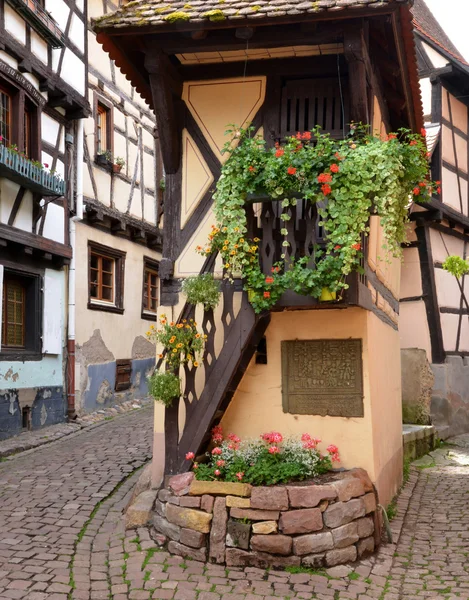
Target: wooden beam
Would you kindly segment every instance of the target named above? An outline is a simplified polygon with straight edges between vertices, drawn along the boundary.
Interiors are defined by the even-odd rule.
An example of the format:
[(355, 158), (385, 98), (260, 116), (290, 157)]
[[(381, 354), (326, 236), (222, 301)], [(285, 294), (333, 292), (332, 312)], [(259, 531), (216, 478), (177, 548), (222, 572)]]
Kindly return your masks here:
[(21, 245), (26, 248), (41, 250), (49, 253), (56, 257), (72, 258), (72, 249), (71, 247), (35, 234), (24, 231), (4, 224), (0, 224), (0, 239)]
[(146, 53), (145, 66), (149, 74), (150, 84), (153, 100), (153, 105), (157, 121), (163, 159), (166, 173), (173, 176), (179, 170), (181, 162), (181, 142), (182, 124), (178, 108), (181, 101), (182, 86), (177, 73), (167, 57), (159, 49), (149, 48)]
[(350, 96), (350, 115), (351, 121), (365, 123), (369, 123), (369, 115), (367, 85), (366, 67), (365, 62), (365, 46), (363, 36), (363, 23), (357, 25), (352, 29), (346, 29), (344, 36), (344, 52), (349, 68)]

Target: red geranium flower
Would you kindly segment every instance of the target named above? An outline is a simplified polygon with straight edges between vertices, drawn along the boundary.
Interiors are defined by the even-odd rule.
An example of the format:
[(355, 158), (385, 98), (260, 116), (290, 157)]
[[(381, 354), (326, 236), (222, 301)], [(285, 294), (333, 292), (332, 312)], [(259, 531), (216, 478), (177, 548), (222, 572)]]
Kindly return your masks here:
[(44, 163), (44, 167), (47, 168), (50, 166), (46, 163)]
[(299, 132), (297, 132), (296, 137), (299, 141), (300, 140), (302, 139), (302, 134)]
[(217, 476), (217, 477), (221, 475), (221, 473), (217, 468), (214, 472), (215, 476)]
[(332, 182), (332, 175), (328, 173), (321, 173), (317, 178), (318, 182), (321, 183), (328, 183)]
[(330, 171), (333, 173), (338, 173), (340, 169), (338, 165), (334, 163), (330, 167)]
[(218, 447), (214, 447), (212, 451), (212, 455), (221, 455), (222, 453), (222, 449)]
[(425, 187), (426, 185), (426, 183), (424, 182), (420, 182), (419, 185), (421, 187)]
[(242, 472), (238, 472), (237, 474), (236, 472), (236, 477), (237, 477), (240, 482), (244, 476), (244, 473)]
[(265, 291), (263, 295), (265, 299), (266, 298), (270, 298), (270, 292), (266, 291)]
[(265, 278), (265, 282), (268, 284), (270, 284), (274, 283), (274, 281), (273, 277), (269, 276)]
[(255, 167), (251, 166), (250, 165), (248, 170), (251, 172), (254, 172), (255, 171)]
[(311, 132), (308, 131), (303, 133), (302, 138), (304, 140), (310, 140), (311, 138)]
[(271, 446), (268, 451), (269, 451), (270, 454), (276, 454), (280, 452), (279, 448), (276, 446)]
[(413, 194), (417, 196), (418, 195), (420, 194), (420, 189), (419, 187), (415, 187), (413, 190)]
[(352, 249), (357, 250), (357, 251), (361, 249), (361, 245), (360, 243), (356, 243), (356, 244), (351, 245)]
[(437, 194), (441, 194), (441, 187), (437, 187)]
[(278, 158), (283, 156), (285, 152), (284, 151), (284, 150), (280, 148), (276, 151), (275, 156), (276, 157)]
[(334, 250), (338, 250), (342, 248), (341, 247), (340, 245), (336, 245), (334, 248)]
[(186, 455), (186, 460), (193, 460), (195, 458), (195, 454), (192, 452), (188, 452)]
[(327, 184), (323, 184), (321, 187), (321, 189), (324, 195), (326, 196), (330, 194), (332, 190), (330, 186)]
[(344, 157), (341, 156), (339, 152), (336, 152), (334, 155), (336, 159), (340, 161), (341, 159), (342, 161)]
[(424, 137), (426, 137), (427, 133), (425, 128), (421, 128), (421, 135)]
[(287, 173), (290, 175), (295, 175), (297, 170), (295, 167), (291, 166), (287, 169)]
[(387, 139), (390, 140), (395, 139), (397, 138), (396, 134), (392, 134), (392, 133), (388, 135)]
[(410, 146), (414, 146), (417, 145), (418, 142), (416, 140), (412, 140), (410, 143)]

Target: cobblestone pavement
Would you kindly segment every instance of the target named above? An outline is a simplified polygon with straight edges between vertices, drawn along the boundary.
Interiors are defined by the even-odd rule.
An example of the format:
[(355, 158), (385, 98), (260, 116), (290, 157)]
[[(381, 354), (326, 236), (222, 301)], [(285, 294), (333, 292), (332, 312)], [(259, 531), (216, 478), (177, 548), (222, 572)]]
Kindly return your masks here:
[(149, 457), (152, 425), (151, 410), (143, 409), (0, 464), (0, 600), (23, 598), (30, 600), (250, 600), (301, 599), (346, 600), (462, 599), (469, 600), (469, 515), (469, 435), (456, 438), (453, 446), (440, 449), (416, 463), (419, 468), (412, 468), (409, 479), (398, 500), (392, 527), (395, 544), (383, 545), (378, 555), (359, 564), (315, 572), (266, 571), (254, 568), (238, 569), (200, 563), (172, 556), (158, 548), (147, 529), (125, 532), (122, 515), (140, 473), (138, 469)]

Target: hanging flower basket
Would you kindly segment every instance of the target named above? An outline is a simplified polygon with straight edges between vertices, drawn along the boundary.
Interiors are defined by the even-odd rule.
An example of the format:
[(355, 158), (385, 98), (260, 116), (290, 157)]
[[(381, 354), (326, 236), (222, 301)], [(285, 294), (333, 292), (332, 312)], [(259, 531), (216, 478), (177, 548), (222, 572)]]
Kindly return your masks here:
[[(334, 140), (317, 129), (289, 138), (283, 146), (267, 149), (263, 138), (253, 135), (253, 128), (229, 130), (239, 142), (234, 149), (229, 141), (223, 150), (231, 155), (224, 165), (214, 198), (214, 209), (218, 225), (213, 225), (207, 246), (196, 249), (205, 256), (219, 250), (223, 259), (226, 278), (233, 280), (236, 273), (241, 273), (252, 305), (257, 313), (272, 308), (286, 290), (320, 299), (326, 297), (325, 288), (329, 293), (327, 301), (333, 301), (333, 295), (347, 288), (346, 277), (353, 272), (362, 272), (362, 239), (368, 235), (370, 214), (379, 214), (386, 242), (385, 251), (389, 256), (401, 257), (401, 245), (405, 240), (409, 204), (412, 197), (418, 197), (419, 201), (429, 199), (440, 182), (431, 182), (428, 177), (428, 162), (423, 130), (421, 136), (404, 129), (383, 139), (368, 135), (364, 126), (352, 126), (349, 137), (340, 141)], [(267, 199), (281, 203), (281, 217), (282, 253), (269, 274), (263, 273), (259, 263), (259, 237), (249, 237), (245, 205), (249, 202)], [(292, 207), (296, 206), (299, 197), (316, 204), (321, 226), (325, 232), (323, 245), (315, 248), (313, 256), (289, 256), (288, 230)]]

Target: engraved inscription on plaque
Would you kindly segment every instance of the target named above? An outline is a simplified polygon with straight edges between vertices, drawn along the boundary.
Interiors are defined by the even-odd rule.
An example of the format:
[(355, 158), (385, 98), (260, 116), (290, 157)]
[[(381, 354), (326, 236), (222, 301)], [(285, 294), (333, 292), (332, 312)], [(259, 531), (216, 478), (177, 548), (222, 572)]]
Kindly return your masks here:
[(282, 380), (283, 410), (288, 413), (318, 415), (323, 416), (364, 417), (363, 399), (362, 348), (361, 340), (354, 339), (338, 340), (326, 340), (299, 340), (282, 342)]

